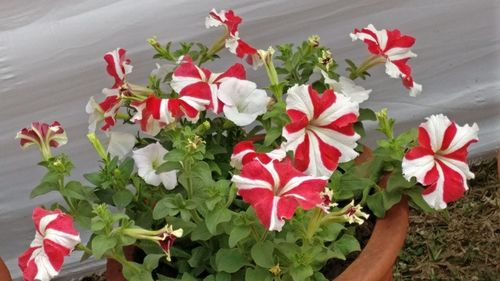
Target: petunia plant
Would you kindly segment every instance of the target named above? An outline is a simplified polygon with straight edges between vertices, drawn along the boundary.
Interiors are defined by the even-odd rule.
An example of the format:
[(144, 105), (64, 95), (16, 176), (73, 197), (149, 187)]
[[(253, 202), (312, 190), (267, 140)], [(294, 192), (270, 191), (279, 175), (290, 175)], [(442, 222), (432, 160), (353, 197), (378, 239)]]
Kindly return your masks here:
[[(34, 210), (35, 237), (29, 248), (18, 260), (25, 279), (47, 281), (59, 274), (65, 257), (75, 251), (83, 252), (83, 258), (110, 258), (122, 264), (124, 277), (131, 281), (201, 280), (206, 281), (233, 280), (328, 280), (322, 270), (330, 260), (344, 260), (350, 253), (361, 250), (354, 235), (355, 227), (371, 217), (384, 217), (385, 212), (404, 198), (408, 198), (412, 206), (428, 211), (443, 208), (462, 197), (467, 189), (467, 179), (474, 177), (467, 165), (467, 146), (477, 141), (477, 124), (460, 126), (442, 114), (429, 116), (420, 126), (397, 135), (393, 129), (395, 120), (389, 117), (387, 109), (375, 112), (360, 105), (378, 92), (356, 84), (369, 77), (371, 68), (383, 65), (390, 78), (400, 78), (411, 96), (416, 96), (423, 88), (413, 80), (409, 59), (417, 56), (410, 50), (416, 39), (397, 30), (377, 30), (372, 24), (351, 33), (352, 40), (362, 40), (368, 47), (369, 57), (358, 65), (347, 59), (344, 72), (330, 49), (321, 44), (319, 36), (312, 35), (299, 45), (286, 44), (260, 49), (241, 39), (239, 29), (242, 19), (233, 12), (212, 10), (206, 19), (206, 28), (219, 28), (220, 35), (209, 47), (202, 43), (161, 44), (156, 38), (148, 39), (158, 63), (145, 85), (134, 84), (133, 64), (125, 49), (118, 48), (105, 54), (106, 71), (112, 78), (111, 87), (103, 89), (101, 98), (90, 97), (85, 109), (89, 115), (88, 140), (100, 159), (95, 171), (84, 175), (85, 181), (71, 180), (73, 165), (66, 154), (53, 154), (52, 150), (67, 142), (66, 132), (58, 122), (50, 124), (35, 122), (17, 134), (23, 148), (35, 143), (43, 155), (40, 164), (48, 171), (30, 195), (34, 197), (58, 191), (63, 201)], [(366, 146), (364, 125), (375, 121), (382, 136), (375, 147)], [(211, 70), (204, 64), (232, 53), (243, 61)], [(262, 71), (270, 82), (263, 85), (247, 80), (247, 71)], [(137, 134), (124, 133), (123, 126), (135, 126)], [(79, 231), (92, 234), (87, 241), (81, 241)], [(135, 252), (134, 259), (123, 253)]]

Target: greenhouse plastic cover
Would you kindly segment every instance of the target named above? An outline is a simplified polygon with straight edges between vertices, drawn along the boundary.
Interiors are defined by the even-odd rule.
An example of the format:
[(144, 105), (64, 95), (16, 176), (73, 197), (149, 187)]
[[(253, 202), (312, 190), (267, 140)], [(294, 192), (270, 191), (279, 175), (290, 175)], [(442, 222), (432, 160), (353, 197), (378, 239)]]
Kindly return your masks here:
[[(35, 165), (39, 160), (39, 154), (34, 148), (22, 152), (14, 136), (18, 130), (36, 120), (51, 122), (58, 119), (68, 131), (69, 143), (57, 151), (70, 154), (75, 164), (74, 178), (81, 179), (81, 174), (97, 169), (98, 157), (86, 140), (88, 117), (83, 109), (91, 95), (100, 100), (102, 88), (112, 86), (111, 78), (106, 75), (103, 54), (118, 47), (126, 48), (135, 70), (128, 78), (136, 83), (145, 83), (148, 75), (155, 67), (152, 50), (145, 39), (156, 35), (160, 42), (198, 41), (209, 44), (223, 32), (219, 29), (206, 30), (204, 24), (205, 17), (210, 9), (233, 9), (245, 19), (240, 28), (240, 36), (256, 47), (264, 49), (271, 45), (288, 42), (299, 42), (314, 34), (319, 34), (324, 45), (332, 48), (334, 57), (341, 65), (340, 70), (345, 69), (344, 58), (351, 58), (359, 64), (368, 54), (363, 42), (351, 42), (349, 33), (370, 23), (379, 28), (396, 28), (418, 39), (412, 50), (419, 55), (411, 61), (415, 81), (423, 85), (422, 95), (411, 99), (399, 79), (390, 79), (381, 67), (371, 72), (372, 78), (358, 82), (364, 87), (374, 89), (366, 105), (378, 110), (387, 106), (391, 115), (398, 120), (397, 130), (401, 131), (416, 126), (432, 113), (444, 113), (460, 124), (478, 122), (480, 142), (471, 146), (471, 156), (476, 157), (493, 153), (500, 143), (500, 62), (499, 1), (477, 0), (428, 0), (400, 1), (396, 0), (320, 1), (290, 0), (269, 1), (255, 0), (236, 1), (124, 0), (107, 1), (97, 0), (74, 1), (52, 0), (0, 0), (0, 202), (0, 256), (5, 260), (15, 279), (21, 279), (21, 273), (17, 266), (17, 258), (28, 246), (35, 234), (30, 214), (34, 206), (58, 200), (57, 194), (48, 194), (30, 201), (29, 194), (44, 173), (44, 168)], [(75, 255), (66, 261), (60, 276), (61, 280), (85, 274), (89, 271), (102, 269), (102, 262), (89, 261), (83, 264), (78, 263), (79, 257)], [(223, 49), (223, 60), (208, 64), (209, 68), (222, 71), (239, 59)], [(266, 78), (264, 71), (255, 72), (249, 68), (249, 78), (265, 86)], [(370, 126), (371, 144), (379, 136)]]

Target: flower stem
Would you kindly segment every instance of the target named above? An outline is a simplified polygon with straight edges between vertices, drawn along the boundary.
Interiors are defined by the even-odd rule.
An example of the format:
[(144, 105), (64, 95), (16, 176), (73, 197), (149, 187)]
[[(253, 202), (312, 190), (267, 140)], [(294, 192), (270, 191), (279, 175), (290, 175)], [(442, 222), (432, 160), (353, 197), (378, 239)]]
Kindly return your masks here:
[(323, 210), (322, 210), (319, 208), (315, 208), (314, 212), (309, 222), (306, 232), (306, 238), (305, 236), (306, 241), (310, 242), (310, 241), (314, 235), (321, 223), (321, 219), (323, 215)]
[(349, 78), (353, 80), (354, 80), (362, 76), (363, 73), (368, 70), (374, 66), (385, 62), (386, 58), (382, 56), (377, 55), (373, 55), (365, 59), (365, 60), (356, 70), (356, 71), (351, 73)]

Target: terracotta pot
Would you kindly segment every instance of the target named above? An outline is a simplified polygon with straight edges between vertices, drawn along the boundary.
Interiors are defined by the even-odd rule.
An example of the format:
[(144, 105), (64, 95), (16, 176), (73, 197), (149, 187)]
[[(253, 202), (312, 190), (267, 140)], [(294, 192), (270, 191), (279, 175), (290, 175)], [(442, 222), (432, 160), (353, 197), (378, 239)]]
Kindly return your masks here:
[[(113, 259), (107, 259), (105, 277), (107, 281), (127, 281), (124, 277), (122, 271), (122, 265), (117, 261)], [(127, 260), (134, 260), (135, 246), (127, 246), (123, 248), (124, 254)]]
[(388, 211), (383, 219), (378, 219), (374, 229), (372, 235), (367, 244), (358, 257), (343, 273), (334, 280), (337, 281), (388, 281), (392, 280), (392, 267), (404, 243), (407, 234), (409, 223), (409, 209), (407, 200), (403, 197), (402, 201), (395, 205)]
[(12, 281), (12, 279), (10, 273), (8, 269), (1, 258), (0, 259), (0, 280), (3, 281)]

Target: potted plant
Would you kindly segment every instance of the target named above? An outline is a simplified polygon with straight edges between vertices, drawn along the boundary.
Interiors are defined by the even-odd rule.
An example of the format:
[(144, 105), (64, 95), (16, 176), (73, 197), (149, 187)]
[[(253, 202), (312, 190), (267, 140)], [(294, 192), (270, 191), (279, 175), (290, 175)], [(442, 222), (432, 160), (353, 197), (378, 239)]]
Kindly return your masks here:
[[(225, 32), (209, 47), (201, 43), (161, 44), (154, 38), (147, 40), (157, 53), (153, 57), (162, 61), (150, 76), (147, 86), (134, 84), (131, 61), (123, 48), (105, 53), (106, 71), (114, 79), (112, 87), (103, 90), (105, 97), (98, 102), (91, 96), (86, 108), (89, 118), (89, 140), (101, 159), (97, 171), (84, 175), (86, 182), (69, 180), (73, 166), (67, 154), (52, 155), (52, 149), (67, 143), (67, 136), (61, 124), (35, 122), (17, 134), (23, 148), (35, 144), (39, 149), (47, 172), (30, 196), (36, 197), (56, 190), (65, 201), (34, 210), (35, 238), (27, 251), (18, 260), (26, 280), (49, 280), (59, 274), (65, 257), (75, 251), (83, 251), (83, 258), (107, 258), (122, 266), (122, 276), (113, 272), (113, 276), (131, 281), (164, 280), (328, 280), (322, 272), (327, 262), (360, 250), (360, 245), (354, 236), (355, 226), (364, 222), (370, 213), (380, 218), (364, 253), (338, 280), (361, 280), (353, 275), (364, 261), (382, 265), (371, 272), (362, 271), (362, 278), (369, 276), (375, 280), (390, 278), (390, 268), (403, 242), (407, 228), (407, 202), (426, 211), (445, 208), (447, 204), (460, 198), (467, 189), (466, 180), (473, 177), (466, 163), (467, 147), (477, 140), (477, 124), (460, 126), (441, 114), (431, 116), (417, 128), (395, 136), (394, 123), (386, 109), (376, 112), (359, 106), (371, 93), (353, 82), (369, 76), (368, 70), (383, 64), (389, 77), (401, 79), (411, 96), (417, 96), (422, 87), (413, 81), (408, 60), (416, 55), (410, 49), (416, 40), (395, 30), (378, 30), (372, 25), (353, 32), (350, 37), (366, 44), (371, 55), (359, 65), (347, 59), (347, 77), (341, 76), (337, 63), (329, 49), (321, 44), (319, 36), (312, 36), (296, 47), (288, 43), (260, 51), (241, 39), (238, 29), (243, 20), (232, 11), (211, 10), (206, 20), (207, 28), (218, 27)], [(204, 68), (204, 63), (217, 59), (224, 47), (258, 71), (266, 71), (270, 84), (261, 86), (246, 79), (249, 68), (238, 62), (220, 72)], [(378, 130), (384, 135), (373, 150), (363, 145), (365, 122), (378, 122)], [(121, 133), (119, 123), (139, 126), (137, 135)], [(93, 233), (88, 241), (82, 241), (74, 224)], [(392, 249), (386, 257), (370, 255), (382, 248)], [(390, 234), (379, 233), (393, 228), (400, 234), (389, 240)]]

